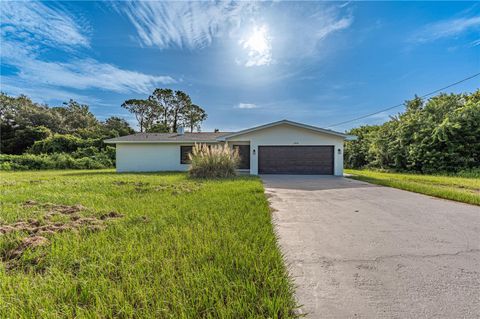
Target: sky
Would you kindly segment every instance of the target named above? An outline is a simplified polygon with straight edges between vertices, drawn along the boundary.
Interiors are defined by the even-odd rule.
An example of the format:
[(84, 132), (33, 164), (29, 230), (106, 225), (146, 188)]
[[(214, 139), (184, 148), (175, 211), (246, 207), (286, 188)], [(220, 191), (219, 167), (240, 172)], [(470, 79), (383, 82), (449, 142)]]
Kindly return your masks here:
[[(480, 71), (480, 2), (283, 2), (169, 2), (125, 1), (17, 2), (1, 1), (0, 6), (1, 39), (0, 46), (1, 70), (0, 90), (11, 95), (25, 94), (37, 102), (58, 106), (71, 98), (87, 105), (100, 120), (119, 115), (135, 125), (134, 117), (121, 107), (123, 101), (133, 98), (146, 98), (156, 87), (183, 90), (191, 96), (193, 102), (206, 110), (208, 118), (202, 125), (202, 131), (220, 130), (233, 131), (284, 119), (342, 131), (365, 124), (380, 124), (403, 109), (399, 108), (357, 121), (334, 127), (330, 125), (383, 109), (458, 81)], [(447, 92), (472, 92), (480, 87), (480, 76), (447, 90)]]

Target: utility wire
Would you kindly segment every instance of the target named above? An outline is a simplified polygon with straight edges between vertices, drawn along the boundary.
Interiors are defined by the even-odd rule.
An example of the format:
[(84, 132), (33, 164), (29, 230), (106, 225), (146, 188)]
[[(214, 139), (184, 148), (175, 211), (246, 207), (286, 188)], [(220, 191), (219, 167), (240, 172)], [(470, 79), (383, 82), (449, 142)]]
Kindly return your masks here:
[[(365, 115), (349, 120), (333, 124), (326, 127), (327, 128), (329, 128), (356, 121), (362, 119), (381, 113), (389, 110), (403, 106), (404, 106), (404, 103), (401, 103), (372, 113)], [(424, 98), (454, 86), (469, 80), (476, 77), (480, 75), (480, 73), (476, 73), (476, 74), (470, 76), (454, 83), (436, 90), (420, 96), (420, 98)]]

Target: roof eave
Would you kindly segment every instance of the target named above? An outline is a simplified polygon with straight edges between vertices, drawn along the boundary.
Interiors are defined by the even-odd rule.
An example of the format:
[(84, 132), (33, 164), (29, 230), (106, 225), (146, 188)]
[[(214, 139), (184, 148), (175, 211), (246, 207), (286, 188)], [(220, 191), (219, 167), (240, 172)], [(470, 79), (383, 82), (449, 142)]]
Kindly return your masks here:
[(247, 129), (228, 135), (216, 139), (219, 141), (225, 141), (230, 138), (233, 137), (264, 129), (275, 126), (283, 124), (287, 124), (298, 127), (315, 131), (322, 133), (341, 137), (347, 140), (348, 135), (338, 132), (320, 128), (313, 126), (295, 122), (287, 120), (278, 121)]
[(205, 141), (191, 141), (187, 140), (183, 141), (117, 141), (113, 140), (113, 141), (108, 140), (104, 140), (104, 143), (109, 144), (181, 144), (202, 143), (215, 143), (219, 142), (217, 140)]

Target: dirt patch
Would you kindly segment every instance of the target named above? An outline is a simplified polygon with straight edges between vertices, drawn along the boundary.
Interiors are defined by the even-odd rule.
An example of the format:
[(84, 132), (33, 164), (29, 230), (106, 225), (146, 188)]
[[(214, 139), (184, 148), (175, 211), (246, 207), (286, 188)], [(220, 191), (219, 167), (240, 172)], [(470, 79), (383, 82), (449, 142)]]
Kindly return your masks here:
[(1, 183), (0, 182), (0, 186), (14, 186), (18, 184), (14, 181), (5, 181)]
[(116, 181), (112, 183), (117, 186), (132, 185), (138, 187), (144, 187), (149, 185), (149, 183), (141, 182), (123, 181)]
[(168, 184), (152, 185), (148, 183), (140, 182), (116, 181), (112, 183), (117, 186), (133, 186), (133, 190), (138, 193), (153, 192), (169, 192), (173, 195), (178, 195), (186, 193), (190, 193), (200, 190), (203, 184), (196, 182), (183, 182), (172, 184)]
[(29, 180), (30, 185), (31, 184), (43, 183), (46, 181), (44, 180)]
[(113, 218), (118, 218), (123, 217), (123, 215), (117, 212), (113, 211), (109, 212), (100, 216), (101, 221), (102, 220), (105, 220)]
[(79, 204), (73, 205), (64, 205), (48, 203), (39, 203), (33, 200), (27, 200), (23, 205), (23, 207), (28, 208), (35, 207), (48, 210), (50, 214), (56, 214), (54, 213), (63, 214), (71, 214), (86, 210), (86, 207), (83, 206)]
[[(84, 217), (74, 213), (86, 209), (80, 205), (71, 206), (61, 205), (54, 205), (58, 210), (50, 211), (44, 215), (44, 220), (30, 219), (24, 221), (20, 221), (10, 224), (0, 225), (0, 234), (5, 234), (17, 231), (21, 231), (36, 235), (51, 234), (71, 230), (76, 230), (81, 227), (86, 226), (92, 230), (96, 230), (100, 229), (103, 223), (108, 220), (123, 217), (123, 215), (117, 212), (113, 211), (100, 215), (100, 217)], [(69, 215), (69, 220), (63, 222), (59, 221), (53, 221), (52, 218), (57, 215), (51, 213)], [(24, 205), (34, 205), (31, 200)]]
[(42, 236), (33, 236), (24, 238), (23, 239), (18, 247), (13, 250), (8, 254), (10, 258), (8, 259), (13, 259), (19, 257), (25, 250), (30, 248), (30, 249), (42, 246), (48, 245), (50, 242), (48, 239)]
[[(21, 239), (20, 243), (11, 249), (3, 253), (2, 260), (8, 262), (19, 258), (25, 250), (47, 245), (49, 241), (45, 236), (67, 231), (77, 231), (82, 228), (91, 231), (97, 231), (105, 229), (105, 223), (109, 220), (123, 217), (123, 215), (115, 211), (111, 211), (103, 214), (98, 217), (94, 216), (82, 216), (77, 213), (88, 209), (81, 205), (62, 205), (47, 203), (39, 203), (32, 200), (27, 200), (22, 206), (26, 208), (30, 208), (34, 207), (46, 211), (42, 219), (30, 219), (16, 222), (9, 224), (0, 225), (0, 235), (15, 232), (25, 232), (29, 235)], [(52, 218), (57, 215), (69, 217), (66, 221), (56, 221)]]

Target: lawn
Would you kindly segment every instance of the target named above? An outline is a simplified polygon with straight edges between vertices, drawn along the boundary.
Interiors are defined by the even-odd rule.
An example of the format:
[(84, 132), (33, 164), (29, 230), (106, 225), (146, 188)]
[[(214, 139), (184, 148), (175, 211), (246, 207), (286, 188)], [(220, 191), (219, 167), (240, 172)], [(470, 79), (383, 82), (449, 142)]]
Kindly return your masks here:
[(352, 174), (351, 178), (360, 180), (376, 184), (393, 187), (414, 192), (476, 205), (480, 205), (480, 178), (472, 178), (449, 176), (412, 174), (398, 173), (389, 173), (366, 170), (359, 170), (347, 169), (344, 173)]
[(294, 308), (293, 289), (274, 235), (270, 212), (261, 181), (254, 177), (240, 177), (228, 180), (192, 181), (183, 173), (145, 174), (117, 174), (111, 170), (86, 171), (0, 172), (1, 197), (0, 232), (0, 318), (66, 317), (94, 318), (292, 318)]

